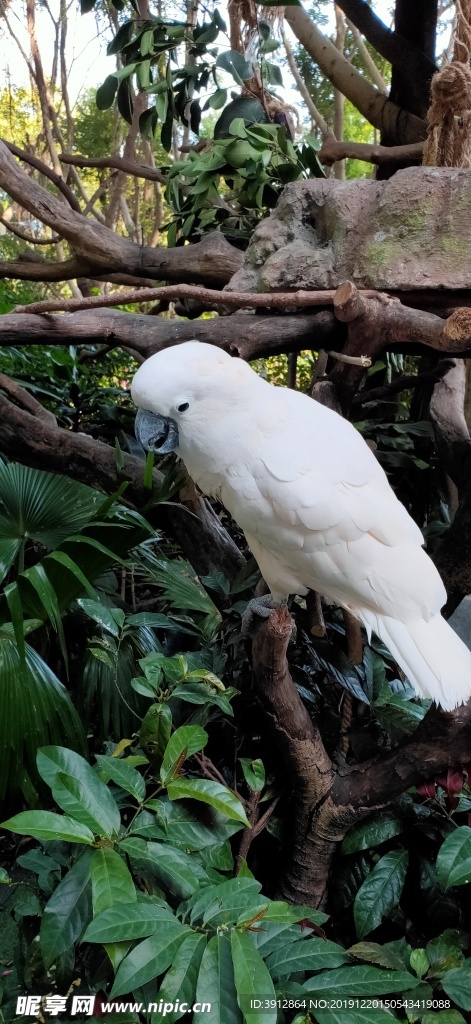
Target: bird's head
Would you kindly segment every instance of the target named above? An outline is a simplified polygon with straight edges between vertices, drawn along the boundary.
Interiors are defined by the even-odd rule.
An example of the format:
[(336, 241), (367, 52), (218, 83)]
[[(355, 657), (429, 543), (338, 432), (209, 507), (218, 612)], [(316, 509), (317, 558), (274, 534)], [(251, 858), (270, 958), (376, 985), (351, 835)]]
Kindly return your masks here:
[(202, 439), (209, 425), (213, 431), (240, 402), (242, 390), (259, 379), (252, 369), (241, 359), (234, 358), (214, 346), (196, 341), (190, 341), (164, 350), (150, 357), (139, 369), (134, 377), (131, 390), (132, 398), (139, 411), (136, 418), (136, 436), (145, 449), (161, 454), (185, 449), (192, 439)]

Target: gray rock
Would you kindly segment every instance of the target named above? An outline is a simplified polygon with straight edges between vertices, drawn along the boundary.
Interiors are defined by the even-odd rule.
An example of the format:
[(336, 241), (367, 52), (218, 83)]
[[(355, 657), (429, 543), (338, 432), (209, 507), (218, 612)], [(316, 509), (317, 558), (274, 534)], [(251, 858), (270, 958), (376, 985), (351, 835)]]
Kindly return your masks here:
[(450, 168), (415, 167), (399, 171), (388, 181), (316, 179), (292, 183), (285, 188), (273, 214), (262, 222), (254, 233), (245, 255), (244, 265), (231, 279), (228, 289), (235, 291), (260, 291), (337, 288), (347, 278), (363, 288), (402, 290), (433, 288), (462, 289), (471, 288), (471, 170)]

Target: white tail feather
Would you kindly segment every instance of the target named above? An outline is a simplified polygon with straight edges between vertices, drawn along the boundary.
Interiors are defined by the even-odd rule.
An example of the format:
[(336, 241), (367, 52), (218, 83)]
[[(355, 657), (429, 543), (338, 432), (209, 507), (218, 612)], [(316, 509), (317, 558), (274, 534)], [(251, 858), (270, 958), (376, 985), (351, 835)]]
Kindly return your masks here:
[(428, 621), (419, 620), (407, 625), (389, 617), (362, 610), (360, 617), (368, 631), (373, 630), (387, 647), (416, 690), (419, 697), (430, 698), (447, 711), (465, 703), (471, 698), (471, 653), (449, 624), (438, 614)]

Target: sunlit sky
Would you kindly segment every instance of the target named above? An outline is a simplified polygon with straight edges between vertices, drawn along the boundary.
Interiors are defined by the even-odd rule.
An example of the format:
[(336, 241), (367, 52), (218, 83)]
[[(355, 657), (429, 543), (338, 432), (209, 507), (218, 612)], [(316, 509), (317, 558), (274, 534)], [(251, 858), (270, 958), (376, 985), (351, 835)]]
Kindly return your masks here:
[[(79, 0), (72, 0), (68, 9), (68, 34), (67, 53), (69, 72), (69, 93), (74, 104), (83, 87), (93, 87), (99, 85), (115, 68), (115, 57), (106, 57), (106, 45), (110, 37), (109, 29), (98, 34), (94, 12), (81, 16)], [(2, 81), (6, 84), (28, 86), (28, 74), (25, 63), (6, 28), (0, 25), (0, 69)], [(53, 50), (53, 26), (47, 10), (37, 4), (37, 35), (46, 75), (50, 75)], [(7, 12), (12, 29), (21, 41), (24, 49), (29, 54), (29, 44), (26, 32), (26, 14), (23, 0), (11, 0)], [(378, 14), (389, 24), (390, 20), (391, 0), (376, 0), (373, 5)], [(50, 8), (55, 16), (59, 6), (59, 0), (50, 0)], [(226, 3), (217, 5), (223, 17)]]

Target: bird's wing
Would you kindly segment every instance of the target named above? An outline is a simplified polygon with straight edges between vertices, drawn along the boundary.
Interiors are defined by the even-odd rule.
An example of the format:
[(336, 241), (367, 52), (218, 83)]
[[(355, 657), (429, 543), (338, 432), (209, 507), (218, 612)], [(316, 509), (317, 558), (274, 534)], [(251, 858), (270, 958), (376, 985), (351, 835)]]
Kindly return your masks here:
[(322, 433), (319, 437), (319, 415), (317, 409), (313, 427), (309, 415), (296, 418), (299, 407), (294, 405), (283, 429), (261, 446), (250, 467), (235, 467), (228, 480), (233, 495), (226, 503), (241, 526), (260, 546), (298, 574), (300, 584), (316, 589), (353, 608), (369, 608), (405, 621), (418, 616), (428, 619), (442, 606), (446, 597), (442, 582), (433, 564), (422, 549), (423, 540), (420, 530), (394, 495), (378, 462), (357, 431), (336, 413), (322, 418)]

